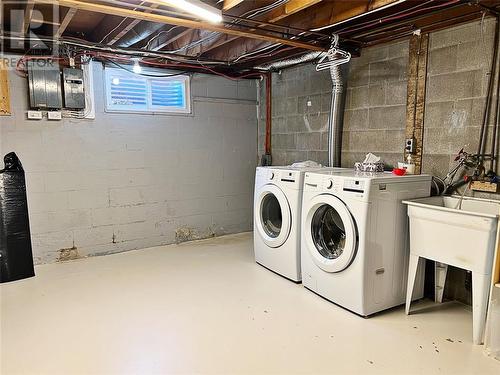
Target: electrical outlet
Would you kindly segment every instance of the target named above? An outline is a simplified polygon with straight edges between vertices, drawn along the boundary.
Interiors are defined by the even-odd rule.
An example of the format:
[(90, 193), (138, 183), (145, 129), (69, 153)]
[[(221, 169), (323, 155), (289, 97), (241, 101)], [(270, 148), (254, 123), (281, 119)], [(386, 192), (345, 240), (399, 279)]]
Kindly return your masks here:
[(415, 153), (416, 142), (415, 138), (408, 138), (410, 139), (406, 139), (405, 145), (405, 149), (406, 153), (413, 154)]
[(42, 120), (43, 116), (43, 113), (39, 111), (28, 111), (27, 114), (27, 118), (30, 120)]
[(47, 111), (48, 120), (53, 120), (58, 121), (62, 120), (62, 112), (58, 111), (49, 111), (48, 113)]

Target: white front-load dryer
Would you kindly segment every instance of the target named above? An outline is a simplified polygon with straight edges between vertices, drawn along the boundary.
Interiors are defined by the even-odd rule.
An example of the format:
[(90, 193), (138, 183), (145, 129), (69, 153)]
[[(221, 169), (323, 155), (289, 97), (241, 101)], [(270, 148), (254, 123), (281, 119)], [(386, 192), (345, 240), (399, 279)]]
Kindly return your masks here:
[[(431, 177), (426, 175), (397, 177), (389, 173), (357, 173), (353, 171), (316, 171), (306, 173), (304, 179), (302, 214), (301, 264), (303, 285), (323, 297), (362, 316), (366, 316), (404, 303), (409, 257), (406, 208), (401, 202), (405, 199), (430, 196)], [(418, 290), (414, 295), (415, 299), (423, 297), (423, 275), (421, 275)]]
[[(319, 168), (288, 167), (257, 167), (256, 172), (254, 202), (254, 249), (256, 262), (265, 267), (295, 282), (301, 282), (300, 239), (301, 239), (300, 222), (304, 173), (308, 171), (319, 170)], [(341, 168), (321, 168), (321, 170), (336, 170)]]

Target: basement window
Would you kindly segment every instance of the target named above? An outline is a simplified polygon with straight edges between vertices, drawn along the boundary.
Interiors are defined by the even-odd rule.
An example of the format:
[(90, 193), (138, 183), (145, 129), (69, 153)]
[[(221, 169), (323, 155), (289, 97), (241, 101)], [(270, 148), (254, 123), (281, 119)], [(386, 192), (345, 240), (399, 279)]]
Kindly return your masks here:
[[(106, 111), (111, 112), (157, 113), (178, 113), (187, 114), (191, 112), (190, 81), (188, 75), (177, 75), (170, 77), (150, 77), (133, 73), (117, 68), (110, 68), (106, 67), (105, 72), (106, 100)], [(158, 71), (144, 71), (145, 74), (152, 75), (158, 74)]]

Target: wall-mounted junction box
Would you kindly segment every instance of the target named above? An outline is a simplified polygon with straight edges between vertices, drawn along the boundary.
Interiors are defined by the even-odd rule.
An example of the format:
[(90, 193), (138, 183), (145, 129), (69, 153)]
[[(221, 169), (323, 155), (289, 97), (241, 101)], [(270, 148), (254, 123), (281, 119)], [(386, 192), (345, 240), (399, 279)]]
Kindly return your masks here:
[(85, 109), (85, 98), (84, 87), (83, 70), (74, 68), (64, 68), (63, 71), (64, 107), (66, 108), (73, 109)]

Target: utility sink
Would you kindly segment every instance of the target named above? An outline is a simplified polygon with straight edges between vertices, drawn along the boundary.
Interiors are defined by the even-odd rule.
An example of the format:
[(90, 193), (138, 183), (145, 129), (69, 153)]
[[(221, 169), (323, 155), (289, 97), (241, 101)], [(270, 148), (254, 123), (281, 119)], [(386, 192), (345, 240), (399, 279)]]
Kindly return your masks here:
[[(410, 221), (410, 258), (407, 297), (407, 313), (409, 313), (412, 293), (417, 270), (425, 258), (435, 261), (439, 264), (455, 266), (472, 272), (473, 292), (473, 298), (474, 342), (478, 344), (482, 342), (488, 297), (491, 284), (491, 279), (500, 211), (500, 201), (456, 196), (441, 196), (403, 201), (408, 207), (408, 214)], [(446, 270), (441, 276), (443, 286), (446, 275)], [(440, 276), (436, 271), (436, 279), (438, 285)]]

